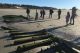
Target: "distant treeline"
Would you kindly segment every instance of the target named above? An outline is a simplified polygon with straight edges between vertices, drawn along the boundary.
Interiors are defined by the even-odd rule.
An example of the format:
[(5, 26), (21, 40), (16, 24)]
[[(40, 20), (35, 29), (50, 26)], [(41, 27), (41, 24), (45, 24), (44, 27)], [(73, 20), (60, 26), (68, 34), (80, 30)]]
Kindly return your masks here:
[(14, 4), (10, 4), (4, 3), (0, 3), (0, 8), (17, 8), (15, 7), (20, 5)]
[(21, 4), (23, 5), (15, 4), (10, 4), (4, 3), (0, 3), (0, 8), (14, 8), (12, 9), (18, 8), (22, 8), (27, 9), (25, 8), (36, 9), (55, 9), (56, 10), (58, 8), (50, 7), (43, 7), (32, 5), (25, 5)]

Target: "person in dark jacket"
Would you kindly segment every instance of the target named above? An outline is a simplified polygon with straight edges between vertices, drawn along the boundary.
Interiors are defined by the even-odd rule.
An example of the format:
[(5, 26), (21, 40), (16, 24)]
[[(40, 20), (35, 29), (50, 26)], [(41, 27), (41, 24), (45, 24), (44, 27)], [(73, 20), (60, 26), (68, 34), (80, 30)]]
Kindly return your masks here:
[(42, 19), (42, 10), (40, 10), (40, 16)]
[(58, 19), (60, 19), (61, 13), (61, 9), (59, 9), (58, 12)]
[(49, 11), (49, 18), (52, 18), (53, 10), (51, 8)]
[(38, 13), (36, 8), (36, 11), (35, 20), (39, 19), (38, 18)]
[(30, 17), (30, 9), (28, 7), (26, 11), (27, 15), (28, 20)]
[(66, 25), (68, 25), (70, 17), (70, 13), (68, 12), (67, 11), (66, 21)]
[(44, 20), (45, 14), (45, 10), (43, 8), (42, 13), (42, 17)]
[(74, 25), (74, 20), (77, 14), (76, 13), (76, 9), (77, 11), (76, 7), (73, 7), (72, 10), (72, 15), (70, 19), (70, 24)]

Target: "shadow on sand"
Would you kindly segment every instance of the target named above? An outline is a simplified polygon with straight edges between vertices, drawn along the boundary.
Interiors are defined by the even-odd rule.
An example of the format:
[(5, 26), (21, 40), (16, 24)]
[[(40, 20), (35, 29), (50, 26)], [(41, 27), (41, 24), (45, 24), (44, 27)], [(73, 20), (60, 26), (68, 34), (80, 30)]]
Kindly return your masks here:
[(2, 36), (4, 37), (0, 37), (0, 39), (4, 39), (10, 37), (8, 36)]
[(16, 46), (17, 45), (11, 44), (3, 46), (6, 47)]
[[(18, 35), (29, 34), (35, 34), (41, 32), (42, 30), (38, 31), (28, 32), (20, 33), (10, 34), (13, 35)], [(66, 25), (62, 26), (51, 28), (45, 29), (46, 30), (49, 32), (51, 32), (53, 30), (58, 29), (63, 27), (67, 27), (65, 26)], [(5, 45), (4, 47), (16, 46), (13, 44), (8, 44), (10, 45)], [(69, 34), (68, 33), (68, 35), (69, 35)], [(44, 30), (44, 29), (43, 29), (43, 30)]]

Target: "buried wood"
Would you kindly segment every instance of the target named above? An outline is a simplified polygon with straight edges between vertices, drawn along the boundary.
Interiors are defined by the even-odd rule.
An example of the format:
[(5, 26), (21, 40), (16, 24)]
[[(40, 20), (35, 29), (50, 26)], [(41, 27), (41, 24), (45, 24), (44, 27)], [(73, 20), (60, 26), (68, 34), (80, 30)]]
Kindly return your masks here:
[(45, 39), (50, 38), (52, 36), (44, 35), (43, 36), (31, 37), (33, 38), (25, 39), (27, 38), (20, 40), (22, 39), (14, 41), (14, 45), (22, 44), (25, 43), (35, 41)]
[(43, 30), (30, 32), (12, 32), (11, 31), (10, 36), (15, 35), (20, 35), (29, 34), (33, 34), (42, 35), (46, 35), (47, 33), (47, 32), (44, 28)]
[[(21, 52), (23, 52), (34, 48), (42, 46), (49, 45), (51, 44), (51, 41), (50, 40), (46, 40), (38, 43), (26, 45), (23, 45), (23, 47), (19, 48)], [(17, 48), (16, 52), (20, 52), (19, 51)]]

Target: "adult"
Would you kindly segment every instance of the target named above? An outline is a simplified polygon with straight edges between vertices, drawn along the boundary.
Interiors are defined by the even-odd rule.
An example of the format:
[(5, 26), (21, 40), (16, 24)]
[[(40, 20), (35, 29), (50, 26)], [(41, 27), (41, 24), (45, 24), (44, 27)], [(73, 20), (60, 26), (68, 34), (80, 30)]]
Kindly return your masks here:
[(45, 10), (43, 8), (42, 13), (42, 17), (44, 20), (45, 14)]
[(35, 20), (39, 19), (38, 18), (38, 13), (36, 8), (36, 11)]
[(61, 13), (61, 9), (59, 9), (58, 12), (58, 19), (60, 19)]
[(42, 10), (40, 10), (40, 17), (42, 17)]
[(52, 10), (54, 9), (50, 9), (49, 12), (49, 18), (52, 18), (52, 15), (54, 11)]
[(28, 20), (30, 17), (30, 9), (28, 7), (26, 11), (27, 15)]
[(70, 19), (70, 24), (74, 25), (74, 18), (75, 18), (77, 14), (76, 13), (76, 9), (77, 11), (76, 7), (73, 7), (72, 10), (72, 15)]

